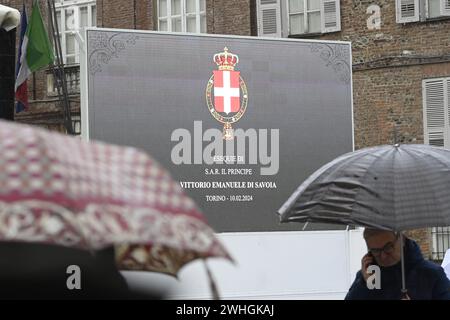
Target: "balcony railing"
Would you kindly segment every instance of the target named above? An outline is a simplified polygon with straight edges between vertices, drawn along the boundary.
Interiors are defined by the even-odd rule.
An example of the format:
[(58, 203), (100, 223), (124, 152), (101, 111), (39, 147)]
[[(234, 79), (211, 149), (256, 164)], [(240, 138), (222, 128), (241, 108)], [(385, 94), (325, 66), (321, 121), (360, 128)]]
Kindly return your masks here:
[(434, 227), (436, 228), (432, 228), (432, 235), (433, 245), (432, 256), (433, 260), (442, 261), (444, 257), (445, 253), (450, 247), (450, 227)]
[[(80, 94), (80, 69), (79, 65), (74, 65), (72, 66), (65, 66), (64, 71), (67, 85), (68, 93), (69, 95)], [(56, 81), (54, 75), (50, 69), (47, 74), (47, 95), (50, 97), (57, 96), (58, 94)]]

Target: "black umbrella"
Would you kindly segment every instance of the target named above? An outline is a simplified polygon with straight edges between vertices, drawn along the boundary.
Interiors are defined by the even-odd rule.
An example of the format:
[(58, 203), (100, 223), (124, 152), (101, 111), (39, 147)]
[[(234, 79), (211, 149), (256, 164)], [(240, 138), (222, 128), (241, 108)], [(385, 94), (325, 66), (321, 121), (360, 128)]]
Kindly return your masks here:
[[(281, 222), (321, 222), (356, 225), (378, 229), (397, 231), (427, 227), (450, 225), (450, 150), (433, 146), (413, 144), (405, 145), (394, 144), (362, 149), (339, 157), (320, 168), (301, 184), (298, 188), (278, 211)], [(402, 290), (406, 293), (404, 274), (403, 249), (402, 252)]]

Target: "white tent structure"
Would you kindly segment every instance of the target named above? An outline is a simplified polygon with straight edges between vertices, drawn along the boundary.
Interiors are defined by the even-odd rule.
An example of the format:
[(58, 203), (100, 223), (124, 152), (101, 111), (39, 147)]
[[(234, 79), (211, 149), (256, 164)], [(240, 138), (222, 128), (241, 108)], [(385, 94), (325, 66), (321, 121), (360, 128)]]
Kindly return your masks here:
[(19, 25), (20, 21), (20, 12), (17, 10), (8, 6), (0, 5), (0, 28), (7, 30), (5, 31), (9, 31), (15, 28)]
[(448, 249), (445, 254), (444, 259), (442, 263), (442, 267), (446, 273), (447, 276), (450, 280), (450, 249)]
[[(237, 263), (233, 265), (226, 261), (209, 259), (208, 264), (216, 281), (221, 299), (229, 300), (287, 299), (314, 300), (339, 300), (344, 298), (360, 267), (361, 258), (367, 251), (362, 235), (363, 229), (359, 228), (355, 230), (303, 231), (260, 233), (219, 233), (218, 236)], [(185, 266), (180, 272), (178, 279), (165, 275), (155, 273), (124, 271), (123, 273), (130, 287), (139, 291), (144, 291), (157, 289), (167, 293), (167, 299), (212, 299), (203, 264), (198, 261)]]

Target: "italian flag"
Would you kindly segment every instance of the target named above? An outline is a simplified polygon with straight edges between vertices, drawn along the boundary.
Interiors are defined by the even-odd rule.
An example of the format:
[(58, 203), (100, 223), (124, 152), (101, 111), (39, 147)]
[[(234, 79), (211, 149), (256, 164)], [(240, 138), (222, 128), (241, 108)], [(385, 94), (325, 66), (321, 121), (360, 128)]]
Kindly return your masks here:
[(16, 110), (18, 112), (22, 111), (28, 107), (27, 80), (30, 74), (48, 65), (54, 61), (54, 52), (44, 25), (37, 0), (33, 2), (31, 17), (28, 24), (26, 18), (25, 5), (23, 8), (21, 23), (21, 35), (17, 68), (17, 72), (15, 86), (15, 94), (17, 102), (18, 102)]

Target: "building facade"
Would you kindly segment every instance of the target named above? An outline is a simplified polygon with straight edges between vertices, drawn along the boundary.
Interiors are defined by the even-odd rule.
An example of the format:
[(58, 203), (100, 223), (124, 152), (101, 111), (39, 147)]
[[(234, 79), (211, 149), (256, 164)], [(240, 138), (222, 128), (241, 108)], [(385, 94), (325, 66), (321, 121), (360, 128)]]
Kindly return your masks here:
[[(79, 130), (79, 50), (76, 32), (88, 26), (113, 28), (242, 35), (249, 36), (284, 37), (351, 41), (353, 60), (353, 81), (355, 140), (355, 149), (396, 142), (405, 143), (427, 143), (440, 146), (450, 147), (450, 0), (193, 0), (56, 0), (57, 14), (74, 126)], [(16, 115), (16, 121), (36, 124), (63, 131), (61, 112), (56, 96), (53, 75), (45, 70), (35, 74), (29, 81), (30, 110)], [(409, 234), (419, 241), (426, 257), (439, 260), (448, 246), (449, 228), (414, 230)], [(24, 0), (0, 0), (2, 4), (20, 9)], [(47, 0), (40, 0), (43, 15), (47, 15)], [(335, 53), (330, 51), (328, 58), (331, 62)], [(27, 9), (31, 9), (31, 1), (25, 1)]]

